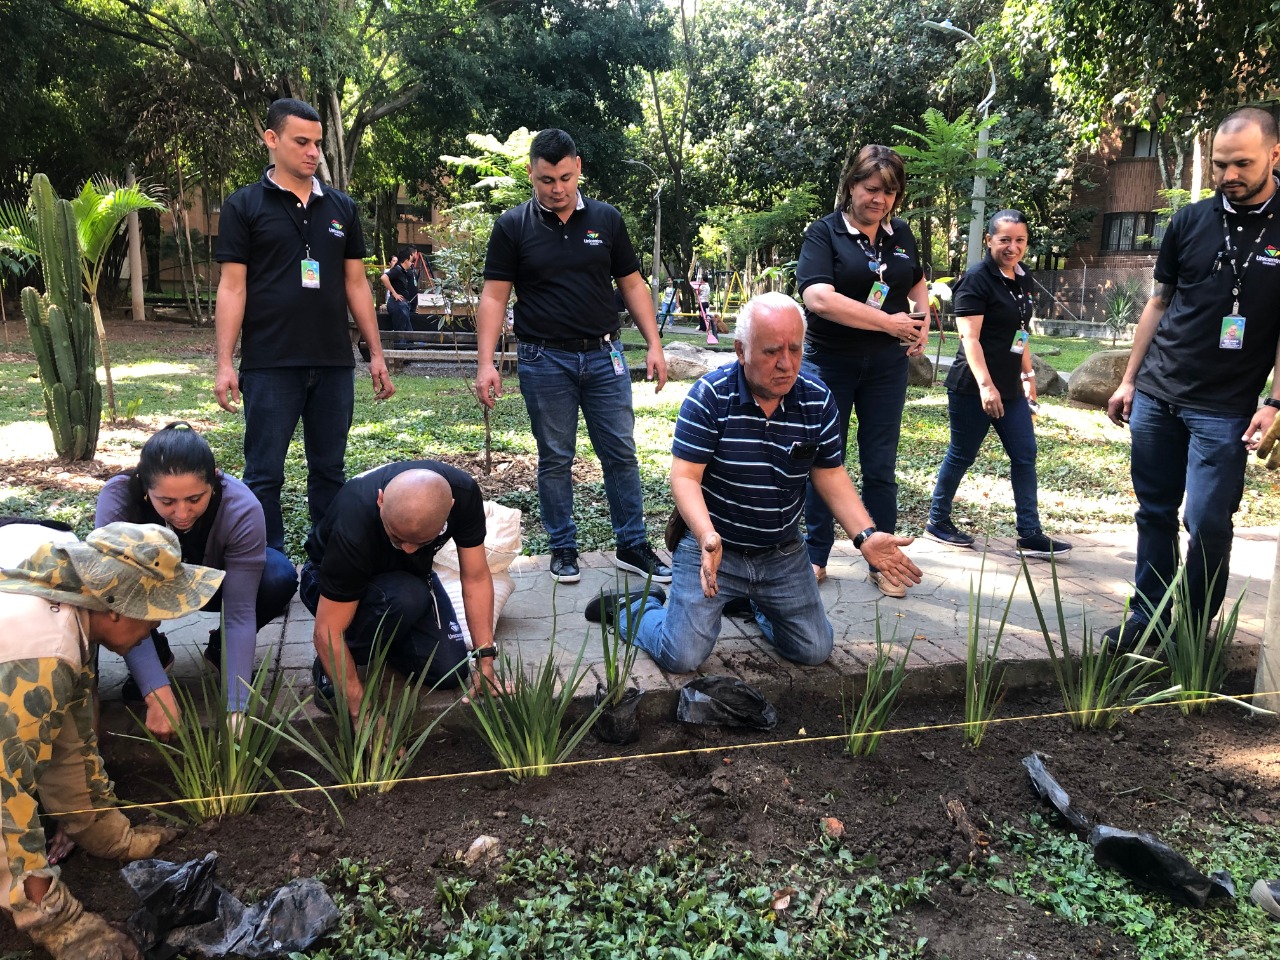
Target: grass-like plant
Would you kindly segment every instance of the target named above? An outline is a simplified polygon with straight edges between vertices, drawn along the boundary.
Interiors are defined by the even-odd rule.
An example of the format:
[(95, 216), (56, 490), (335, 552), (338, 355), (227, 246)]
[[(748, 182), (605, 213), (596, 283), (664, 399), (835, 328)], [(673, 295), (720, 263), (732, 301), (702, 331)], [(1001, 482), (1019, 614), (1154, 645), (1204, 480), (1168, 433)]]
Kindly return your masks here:
[[(163, 742), (142, 724), (146, 740), (153, 745), (174, 779), (174, 788), (164, 787), (195, 824), (247, 812), (257, 803), (257, 793), (267, 785), (281, 787), (280, 781), (271, 768), (272, 760), (296, 707), (277, 717), (282, 685), (278, 678), (271, 678), (270, 661), (265, 659), (256, 670), (247, 697), (245, 713), (229, 711), (220, 679), (210, 671), (203, 672), (194, 692), (176, 683), (171, 685), (182, 719), (168, 716), (174, 731), (171, 742)], [(227, 677), (224, 648), (221, 676)]]
[[(641, 621), (651, 599), (649, 593), (653, 577), (651, 573), (645, 580), (644, 594), (638, 614), (632, 616), (629, 612), (621, 615), (616, 610), (612, 617), (606, 616), (602, 608), (599, 626), (602, 657), (601, 668), (604, 679), (604, 694), (601, 699), (606, 708), (617, 707), (622, 703), (639, 650), (635, 643)], [(626, 593), (622, 588), (621, 577), (615, 576), (618, 589), (617, 596), (625, 597)], [(600, 595), (603, 609), (604, 593), (603, 588)]]
[(455, 674), (451, 670), (428, 688), (427, 678), (430, 661), (409, 681), (392, 675), (385, 662), (396, 627), (386, 629), (385, 622), (377, 628), (364, 682), (364, 696), (354, 712), (348, 698), (346, 681), (347, 657), (335, 656), (339, 675), (332, 678), (336, 696), (332, 729), (301, 708), (306, 700), (297, 700), (298, 713), (303, 716), (310, 735), (305, 737), (291, 724), (281, 734), (314, 761), (334, 783), (354, 799), (366, 790), (385, 794), (404, 778), (425, 746), (434, 728), (462, 698), (462, 694), (426, 724), (420, 723), (419, 706), (423, 691), (434, 692)]
[[(876, 657), (868, 666), (863, 690), (860, 696), (853, 689), (847, 703), (844, 702), (846, 751), (853, 756), (869, 756), (875, 752), (882, 734), (896, 710), (898, 694), (907, 674), (907, 662), (915, 639), (914, 634), (908, 641), (899, 658), (894, 662), (883, 639), (881, 623), (877, 614), (875, 635)], [(889, 644), (896, 640), (897, 623)]]
[(963, 730), (966, 741), (975, 748), (979, 747), (987, 729), (1004, 695), (1004, 671), (999, 669), (998, 654), (1018, 584), (1015, 580), (995, 634), (983, 629), (984, 620), (981, 609), (983, 580), (986, 556), (984, 551), (976, 586), (971, 578), (969, 594), (965, 691), (965, 719)]
[[(1022, 572), (1028, 587), (1039, 626), (1070, 722), (1075, 729), (1111, 729), (1119, 720), (1125, 706), (1139, 706), (1169, 698), (1173, 691), (1170, 687), (1142, 698), (1141, 691), (1152, 684), (1164, 669), (1159, 660), (1136, 653), (1116, 654), (1108, 650), (1105, 642), (1096, 642), (1086, 616), (1082, 615), (1082, 637), (1078, 650), (1073, 650), (1065, 618), (1055, 559), (1049, 559), (1058, 637), (1054, 641), (1025, 558), (1022, 563)], [(1156, 607), (1155, 615), (1135, 649), (1142, 649), (1157, 632), (1163, 611), (1172, 602), (1172, 591), (1167, 591)], [(1124, 619), (1128, 619), (1127, 604)]]
[(472, 697), (473, 718), (480, 733), (499, 764), (517, 781), (530, 777), (548, 775), (553, 764), (561, 762), (570, 755), (590, 729), (603, 709), (603, 704), (596, 706), (574, 724), (566, 728), (564, 721), (577, 689), (587, 672), (582, 663), (586, 646), (585, 642), (562, 684), (558, 678), (554, 638), (547, 655), (532, 676), (526, 674), (522, 657), (518, 652), (514, 659), (505, 653), (500, 656), (496, 671), (498, 694), (485, 683), (479, 695)]

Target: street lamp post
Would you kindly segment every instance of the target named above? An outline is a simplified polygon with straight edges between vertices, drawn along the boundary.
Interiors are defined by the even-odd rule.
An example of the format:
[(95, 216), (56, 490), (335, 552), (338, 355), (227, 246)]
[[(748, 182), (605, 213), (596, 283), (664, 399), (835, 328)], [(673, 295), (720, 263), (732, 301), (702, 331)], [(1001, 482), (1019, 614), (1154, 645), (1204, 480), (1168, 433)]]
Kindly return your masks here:
[(651, 286), (655, 311), (655, 315), (660, 312), (660, 280), (661, 262), (660, 258), (661, 208), (660, 197), (664, 184), (654, 169), (646, 163), (636, 160), (624, 160), (625, 163), (643, 167), (653, 175), (657, 184), (654, 200), (655, 204), (655, 221)]
[[(996, 76), (991, 58), (981, 43), (975, 36), (946, 20), (939, 22), (924, 19), (924, 25), (933, 30), (958, 34), (978, 47), (984, 58), (990, 72), (990, 87), (987, 94), (977, 107), (983, 122), (979, 130), (978, 143), (976, 155), (980, 167), (988, 155), (989, 134), (988, 129), (989, 109), (996, 95)], [(971, 269), (979, 264), (982, 258), (982, 242), (985, 224), (986, 179), (980, 170), (974, 177), (972, 204), (972, 216), (969, 233), (966, 262), (967, 268)]]

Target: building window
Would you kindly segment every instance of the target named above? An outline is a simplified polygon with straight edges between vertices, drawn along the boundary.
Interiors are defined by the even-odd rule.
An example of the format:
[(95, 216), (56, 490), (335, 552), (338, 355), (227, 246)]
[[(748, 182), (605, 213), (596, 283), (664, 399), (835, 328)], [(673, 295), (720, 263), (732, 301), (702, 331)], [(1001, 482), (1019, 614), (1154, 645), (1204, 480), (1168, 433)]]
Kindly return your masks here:
[(1144, 158), (1156, 157), (1157, 138), (1150, 130), (1136, 127), (1127, 129), (1122, 155), (1127, 157)]
[(1158, 249), (1165, 231), (1165, 224), (1158, 222), (1157, 214), (1151, 212), (1125, 212), (1104, 214), (1103, 222), (1101, 252), (1125, 252)]

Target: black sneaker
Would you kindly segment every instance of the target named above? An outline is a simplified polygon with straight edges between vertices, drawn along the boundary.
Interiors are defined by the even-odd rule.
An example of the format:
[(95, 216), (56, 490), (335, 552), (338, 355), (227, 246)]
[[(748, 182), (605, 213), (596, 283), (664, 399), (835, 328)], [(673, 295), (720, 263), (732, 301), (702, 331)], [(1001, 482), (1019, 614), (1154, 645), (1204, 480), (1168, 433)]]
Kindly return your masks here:
[[(167, 635), (157, 629), (152, 629), (151, 637), (162, 666), (166, 674), (172, 669), (175, 659), (167, 639)], [(145, 699), (136, 680), (129, 674), (121, 687), (121, 700), (126, 703), (143, 703)]]
[[(585, 618), (590, 622), (611, 624), (620, 605), (625, 602), (628, 606), (645, 596), (646, 589), (642, 587), (626, 591), (624, 600), (621, 592), (615, 589), (605, 589), (588, 603), (584, 611)], [(646, 610), (665, 603), (667, 594), (659, 585), (648, 589), (648, 595), (654, 603), (646, 605)]]
[(203, 658), (215, 671), (220, 673), (222, 665), (222, 632), (221, 628), (210, 629), (208, 642), (203, 654)]
[(316, 657), (313, 662), (312, 672), (315, 694), (315, 702), (323, 710), (331, 715), (336, 715), (336, 691), (331, 680), (324, 671), (320, 658)]
[(619, 569), (650, 578), (653, 583), (669, 584), (672, 580), (671, 568), (662, 562), (646, 541), (631, 547), (618, 548), (615, 553), (615, 566)]
[(558, 548), (552, 550), (550, 569), (553, 580), (560, 583), (577, 583), (581, 578), (577, 550), (573, 548)]
[(1068, 542), (1054, 539), (1041, 532), (1031, 536), (1018, 538), (1017, 543), (1018, 551), (1027, 557), (1038, 558), (1050, 558), (1061, 559), (1070, 553), (1072, 547)]
[(945, 544), (962, 548), (971, 548), (975, 541), (974, 537), (960, 530), (948, 520), (926, 522), (925, 529), (926, 538)]
[(1124, 623), (1110, 628), (1102, 634), (1108, 652), (1114, 655), (1121, 655), (1131, 653), (1142, 653), (1147, 645), (1159, 642), (1159, 629), (1154, 629), (1148, 632), (1148, 621), (1140, 619), (1135, 615), (1131, 615)]

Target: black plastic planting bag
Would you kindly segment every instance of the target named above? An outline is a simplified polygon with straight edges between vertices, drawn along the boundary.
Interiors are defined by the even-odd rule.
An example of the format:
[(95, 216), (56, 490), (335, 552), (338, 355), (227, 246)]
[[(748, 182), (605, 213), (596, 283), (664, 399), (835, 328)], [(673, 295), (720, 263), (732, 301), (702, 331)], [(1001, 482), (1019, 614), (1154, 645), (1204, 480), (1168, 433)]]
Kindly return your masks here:
[(1042, 802), (1052, 805), (1063, 818), (1076, 830), (1082, 834), (1089, 830), (1091, 823), (1089, 818), (1072, 807), (1069, 795), (1048, 772), (1039, 754), (1034, 753), (1021, 761), (1028, 773), (1033, 789)]
[(763, 730), (770, 730), (778, 723), (776, 709), (755, 689), (740, 679), (723, 676), (704, 676), (692, 680), (681, 689), (677, 710), (677, 721), (701, 725), (743, 726)]
[[(626, 745), (638, 741), (640, 737), (639, 709), (643, 693), (640, 688), (630, 687), (625, 690), (621, 702), (616, 705), (605, 707), (598, 716), (593, 726), (593, 731), (602, 742), (618, 745)], [(608, 692), (603, 683), (597, 683), (595, 703), (598, 707), (603, 702)]]
[(313, 878), (292, 881), (249, 908), (213, 882), (218, 854), (210, 852), (201, 860), (179, 864), (158, 860), (138, 861), (121, 869), (125, 880), (145, 904), (129, 921), (131, 931), (147, 949), (148, 960), (161, 960), (180, 952), (186, 956), (215, 958), (233, 955), (255, 960), (264, 960), (307, 949), (337, 923), (340, 914), (322, 883)]
[(1100, 824), (1092, 829), (1089, 838), (1097, 862), (1122, 874), (1138, 885), (1188, 906), (1202, 907), (1211, 898), (1220, 897), (1235, 898), (1235, 886), (1229, 871), (1224, 870), (1205, 876), (1182, 855), (1149, 833), (1126, 831)]

